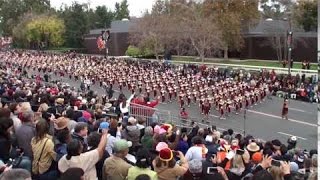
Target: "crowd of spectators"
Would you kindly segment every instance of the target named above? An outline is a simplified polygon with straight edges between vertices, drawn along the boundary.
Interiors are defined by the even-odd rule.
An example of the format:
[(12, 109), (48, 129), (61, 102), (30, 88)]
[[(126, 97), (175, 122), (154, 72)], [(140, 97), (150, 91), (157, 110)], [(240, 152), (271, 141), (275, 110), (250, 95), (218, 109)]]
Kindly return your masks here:
[[(37, 79), (33, 80), (26, 78), (25, 67), (38, 69), (30, 64), (9, 63), (11, 57), (14, 63), (20, 58), (28, 59), (28, 55), (38, 61), (48, 58), (46, 54), (38, 56), (8, 52), (0, 55), (2, 63), (0, 70), (0, 94), (1, 98), (0, 119), (0, 180), (25, 179), (51, 180), (55, 179), (116, 180), (177, 180), (228, 179), (233, 180), (244, 179), (253, 180), (308, 179), (313, 180), (317, 179), (317, 150), (308, 150), (300, 149), (296, 146), (298, 142), (297, 137), (290, 137), (287, 142), (281, 142), (277, 139), (264, 142), (257, 138), (250, 135), (235, 134), (232, 129), (221, 132), (214, 127), (200, 128), (195, 121), (189, 128), (180, 128), (172, 124), (160, 124), (155, 122), (147, 126), (144, 119), (131, 116), (126, 107), (132, 97), (125, 98), (122, 93), (115, 102), (111, 102), (109, 96), (100, 96), (87, 88), (81, 92), (63, 82), (49, 84)], [(230, 75), (226, 72), (221, 74), (219, 78)], [(144, 104), (148, 104), (147, 100), (137, 99)], [(187, 66), (184, 70), (195, 67)], [(60, 59), (53, 54), (53, 58)], [(133, 96), (133, 101), (137, 100)], [(128, 117), (125, 121), (124, 116)]]

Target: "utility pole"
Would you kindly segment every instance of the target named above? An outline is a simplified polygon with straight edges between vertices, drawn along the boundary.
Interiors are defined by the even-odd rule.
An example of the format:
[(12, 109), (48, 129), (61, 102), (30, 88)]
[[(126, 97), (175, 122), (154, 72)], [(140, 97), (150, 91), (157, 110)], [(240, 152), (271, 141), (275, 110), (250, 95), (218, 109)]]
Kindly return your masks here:
[(293, 64), (293, 62), (291, 62), (292, 46), (293, 36), (291, 21), (291, 15), (289, 12), (288, 14), (289, 18), (288, 16), (289, 29), (287, 35), (287, 39), (288, 55), (288, 59), (289, 63), (288, 70), (288, 74), (291, 74), (291, 63)]
[(247, 110), (245, 107), (244, 112), (244, 122), (243, 127), (244, 125), (244, 130), (243, 135), (246, 136), (246, 116)]

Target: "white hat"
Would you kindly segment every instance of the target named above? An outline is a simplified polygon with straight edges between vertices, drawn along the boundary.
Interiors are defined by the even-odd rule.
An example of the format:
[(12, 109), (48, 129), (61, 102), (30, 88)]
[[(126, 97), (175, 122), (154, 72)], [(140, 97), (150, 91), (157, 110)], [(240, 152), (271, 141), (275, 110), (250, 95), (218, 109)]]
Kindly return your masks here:
[(134, 124), (138, 121), (133, 117), (129, 117), (128, 120), (129, 123)]
[(211, 135), (207, 135), (205, 139), (206, 142), (213, 142), (213, 137)]

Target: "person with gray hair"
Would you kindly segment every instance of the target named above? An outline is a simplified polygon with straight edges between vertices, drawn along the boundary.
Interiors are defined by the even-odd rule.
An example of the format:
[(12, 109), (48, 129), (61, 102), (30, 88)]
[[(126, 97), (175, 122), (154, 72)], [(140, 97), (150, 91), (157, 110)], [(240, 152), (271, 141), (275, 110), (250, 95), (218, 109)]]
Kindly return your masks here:
[(31, 144), (30, 145), (31, 140), (36, 134), (35, 124), (33, 122), (33, 117), (34, 113), (31, 111), (24, 111), (26, 112), (22, 112), (22, 113), (19, 118), (20, 118), (22, 123), (20, 127), (16, 130), (16, 136), (18, 147), (24, 150), (24, 156), (26, 156), (30, 158), (31, 159), (33, 159), (33, 155), (32, 151)]
[(28, 170), (22, 169), (13, 169), (6, 171), (1, 174), (0, 176), (0, 180), (32, 180), (30, 172), (26, 171)]

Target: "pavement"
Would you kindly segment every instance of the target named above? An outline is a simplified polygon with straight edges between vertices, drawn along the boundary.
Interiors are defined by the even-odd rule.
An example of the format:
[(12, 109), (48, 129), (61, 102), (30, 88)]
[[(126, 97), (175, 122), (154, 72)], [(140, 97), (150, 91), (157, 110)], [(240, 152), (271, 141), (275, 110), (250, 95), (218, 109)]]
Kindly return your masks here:
[[(281, 142), (286, 143), (287, 139), (293, 135), (298, 138), (297, 146), (308, 150), (317, 148), (318, 116), (317, 104), (293, 100), (289, 100), (289, 109), (288, 120), (281, 118), (281, 115), (283, 100), (277, 97), (273, 97), (247, 110), (245, 114), (244, 110), (239, 115), (232, 114), (225, 119), (218, 119), (219, 113), (214, 110), (210, 113), (209, 122), (202, 122), (203, 117), (200, 112), (199, 108), (197, 104), (192, 104), (191, 107), (185, 107), (190, 117), (198, 122), (209, 126), (216, 125), (219, 130), (225, 130), (231, 128), (236, 132), (253, 135), (254, 137), (262, 139), (266, 141), (268, 140), (279, 139)], [(174, 101), (171, 103), (162, 103), (157, 106), (158, 109), (162, 111), (170, 111), (172, 115), (178, 117), (180, 110), (179, 105)], [(73, 87), (80, 88), (80, 81), (77, 82), (66, 77), (60, 77), (52, 75), (52, 80), (60, 80), (69, 84)], [(90, 87), (100, 95), (105, 94), (104, 90), (97, 84)], [(115, 92), (114, 97), (118, 97), (119, 92), (115, 86)], [(131, 94), (127, 91), (122, 92), (128, 97)], [(37, 74), (39, 72), (29, 71), (29, 75), (33, 74)]]

